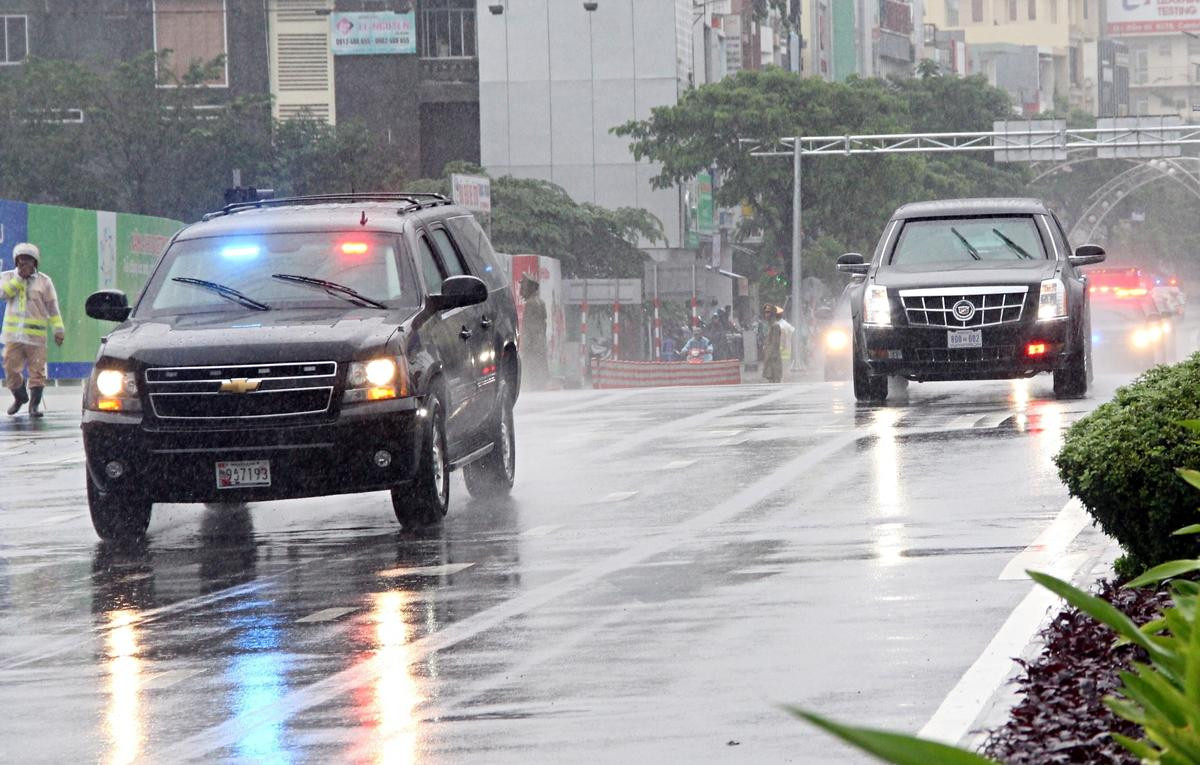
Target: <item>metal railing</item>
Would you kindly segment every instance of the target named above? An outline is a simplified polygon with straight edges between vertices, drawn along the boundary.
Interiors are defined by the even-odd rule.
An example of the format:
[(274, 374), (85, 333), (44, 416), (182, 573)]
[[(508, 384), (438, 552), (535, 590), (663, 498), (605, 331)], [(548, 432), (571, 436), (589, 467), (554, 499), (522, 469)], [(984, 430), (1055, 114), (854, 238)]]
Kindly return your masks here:
[(472, 58), (477, 56), (476, 37), (476, 16), (474, 8), (426, 8), (421, 11), (421, 23), (419, 31), (420, 47), (421, 58)]

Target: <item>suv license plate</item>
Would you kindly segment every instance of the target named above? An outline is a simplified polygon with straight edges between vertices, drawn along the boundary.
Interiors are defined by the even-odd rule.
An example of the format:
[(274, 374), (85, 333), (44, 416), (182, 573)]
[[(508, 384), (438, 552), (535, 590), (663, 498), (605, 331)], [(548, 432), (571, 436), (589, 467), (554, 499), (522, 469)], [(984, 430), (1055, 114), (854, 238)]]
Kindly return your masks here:
[(224, 461), (216, 463), (216, 480), (218, 489), (231, 489), (247, 487), (269, 487), (271, 483), (270, 464), (268, 460), (255, 460), (253, 461)]
[(982, 348), (982, 330), (952, 330), (947, 332), (947, 347), (951, 349), (966, 348)]

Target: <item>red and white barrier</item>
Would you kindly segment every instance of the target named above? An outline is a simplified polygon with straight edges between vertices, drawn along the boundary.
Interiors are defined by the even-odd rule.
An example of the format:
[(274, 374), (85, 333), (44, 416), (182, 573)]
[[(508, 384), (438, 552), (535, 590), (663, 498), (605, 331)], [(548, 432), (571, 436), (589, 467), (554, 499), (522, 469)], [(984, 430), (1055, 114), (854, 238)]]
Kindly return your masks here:
[(594, 361), (592, 379), (594, 388), (624, 388), (678, 386), (732, 385), (741, 384), (741, 361), (731, 360), (698, 363), (678, 362), (644, 362), (609, 360)]

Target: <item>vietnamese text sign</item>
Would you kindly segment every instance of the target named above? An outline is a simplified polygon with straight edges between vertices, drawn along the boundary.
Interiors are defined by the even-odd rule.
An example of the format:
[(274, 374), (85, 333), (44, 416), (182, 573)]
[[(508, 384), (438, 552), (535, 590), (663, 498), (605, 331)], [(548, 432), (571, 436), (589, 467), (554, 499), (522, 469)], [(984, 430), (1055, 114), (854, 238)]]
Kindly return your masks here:
[(451, 174), (451, 193), (453, 202), (472, 211), (491, 214), (490, 192), (490, 181), (487, 177), (455, 174)]
[(1154, 34), (1200, 30), (1200, 0), (1107, 0), (1107, 31), (1109, 35), (1132, 34)]
[(333, 55), (416, 54), (415, 13), (376, 12), (372, 13), (331, 13), (331, 46)]

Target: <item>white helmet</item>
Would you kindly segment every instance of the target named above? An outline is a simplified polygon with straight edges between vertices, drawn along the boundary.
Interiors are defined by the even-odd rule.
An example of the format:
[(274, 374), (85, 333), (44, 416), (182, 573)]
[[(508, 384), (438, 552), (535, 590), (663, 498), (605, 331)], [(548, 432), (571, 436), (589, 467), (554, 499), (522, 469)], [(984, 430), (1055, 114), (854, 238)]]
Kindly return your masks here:
[(35, 244), (27, 242), (22, 242), (14, 246), (13, 251), (13, 257), (14, 261), (22, 255), (31, 257), (34, 261), (36, 265), (40, 265), (40, 250)]

